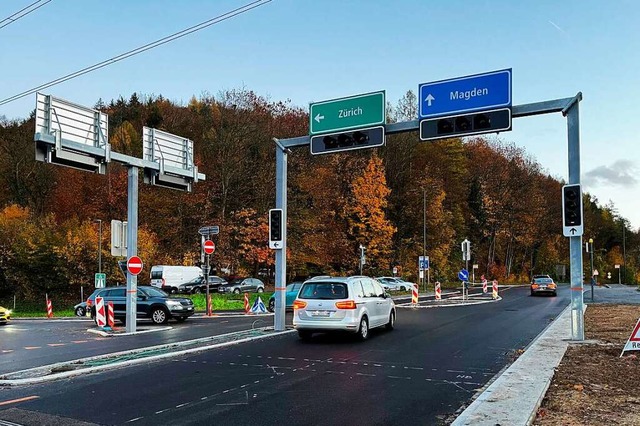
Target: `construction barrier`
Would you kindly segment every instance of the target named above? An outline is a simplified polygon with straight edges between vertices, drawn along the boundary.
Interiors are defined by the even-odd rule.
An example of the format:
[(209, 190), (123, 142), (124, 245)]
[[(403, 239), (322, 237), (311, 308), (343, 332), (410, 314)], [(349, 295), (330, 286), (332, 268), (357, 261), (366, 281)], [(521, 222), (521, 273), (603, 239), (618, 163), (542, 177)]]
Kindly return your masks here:
[(107, 323), (110, 328), (114, 328), (115, 319), (114, 316), (114, 311), (113, 302), (108, 302), (107, 319)]
[(418, 290), (418, 286), (416, 283), (413, 287), (412, 292), (412, 304), (417, 305), (418, 303), (418, 295), (419, 297)]
[(248, 293), (245, 293), (244, 296), (244, 307), (245, 313), (249, 313), (251, 309), (251, 304), (250, 306), (249, 300)]
[(208, 294), (207, 297), (207, 316), (212, 316), (212, 307), (211, 298), (211, 294)]
[(106, 325), (106, 320), (104, 303), (104, 299), (101, 297), (96, 297), (95, 299), (96, 323), (98, 327), (105, 327)]
[(483, 279), (482, 283), (483, 293), (487, 293), (488, 291), (488, 284), (486, 279)]
[(51, 301), (47, 296), (46, 301), (47, 317), (50, 318), (54, 317), (53, 316), (52, 303)]
[(435, 284), (435, 299), (437, 300), (441, 300), (441, 286), (440, 282), (436, 281)]
[(498, 284), (497, 280), (493, 280), (492, 287), (492, 295), (493, 299), (497, 299), (498, 297)]

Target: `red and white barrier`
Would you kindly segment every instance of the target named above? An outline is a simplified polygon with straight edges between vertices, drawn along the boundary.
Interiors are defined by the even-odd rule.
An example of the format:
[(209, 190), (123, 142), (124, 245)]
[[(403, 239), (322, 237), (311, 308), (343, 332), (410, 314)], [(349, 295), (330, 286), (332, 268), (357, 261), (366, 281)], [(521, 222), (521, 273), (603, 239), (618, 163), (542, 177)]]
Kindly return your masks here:
[(101, 297), (96, 297), (95, 299), (96, 323), (98, 327), (105, 327), (106, 325), (106, 319), (105, 312), (104, 299)]
[(47, 296), (46, 301), (47, 317), (50, 318), (54, 317), (53, 316), (52, 303), (51, 301)]
[(413, 305), (417, 305), (418, 303), (418, 299), (419, 295), (418, 290), (418, 286), (416, 283), (413, 287), (412, 292), (412, 303)]
[(493, 280), (492, 285), (492, 295), (493, 299), (497, 299), (498, 297), (498, 284), (497, 280)]
[(482, 282), (483, 293), (485, 293), (485, 295), (488, 291), (488, 284), (486, 279), (483, 279)]
[(107, 323), (110, 328), (113, 328), (115, 323), (114, 312), (113, 302), (108, 302), (107, 317)]
[(251, 308), (249, 301), (248, 293), (245, 293), (244, 296), (244, 307), (245, 313), (249, 313)]
[(207, 316), (212, 316), (212, 311), (211, 294), (208, 294), (207, 297)]
[(436, 281), (435, 284), (435, 299), (437, 300), (441, 300), (441, 286), (440, 282)]

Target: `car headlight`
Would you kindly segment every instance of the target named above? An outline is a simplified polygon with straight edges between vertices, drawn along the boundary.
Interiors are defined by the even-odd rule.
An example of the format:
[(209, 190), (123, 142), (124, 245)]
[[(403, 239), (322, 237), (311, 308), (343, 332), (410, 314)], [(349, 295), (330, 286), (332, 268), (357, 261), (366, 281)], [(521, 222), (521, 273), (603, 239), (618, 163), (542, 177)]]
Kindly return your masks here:
[(181, 308), (182, 306), (182, 304), (180, 302), (176, 301), (169, 300), (168, 302), (167, 300), (167, 306), (169, 306), (171, 308)]

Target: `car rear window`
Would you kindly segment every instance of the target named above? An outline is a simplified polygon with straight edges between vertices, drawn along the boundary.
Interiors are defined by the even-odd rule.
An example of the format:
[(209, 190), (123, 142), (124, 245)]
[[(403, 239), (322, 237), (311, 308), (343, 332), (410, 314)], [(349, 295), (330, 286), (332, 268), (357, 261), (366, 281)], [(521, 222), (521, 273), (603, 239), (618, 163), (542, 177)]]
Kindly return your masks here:
[(534, 280), (535, 283), (540, 284), (548, 284), (553, 282), (553, 280), (549, 278), (538, 278)]
[(345, 283), (327, 282), (309, 282), (304, 284), (298, 296), (301, 299), (319, 299), (323, 300), (344, 299), (349, 297), (347, 285)]

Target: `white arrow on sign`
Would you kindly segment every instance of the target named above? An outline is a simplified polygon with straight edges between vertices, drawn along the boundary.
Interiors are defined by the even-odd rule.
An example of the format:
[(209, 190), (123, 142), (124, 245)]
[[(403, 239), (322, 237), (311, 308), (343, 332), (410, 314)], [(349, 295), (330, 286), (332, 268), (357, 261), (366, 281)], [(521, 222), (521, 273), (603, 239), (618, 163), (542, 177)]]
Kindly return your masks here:
[(432, 105), (432, 101), (433, 101), (436, 99), (430, 94), (429, 93), (425, 100), (427, 101), (427, 106), (431, 107), (430, 106)]
[(319, 123), (321, 123), (319, 122), (325, 118), (323, 115), (321, 115), (318, 113), (315, 117), (314, 119)]

